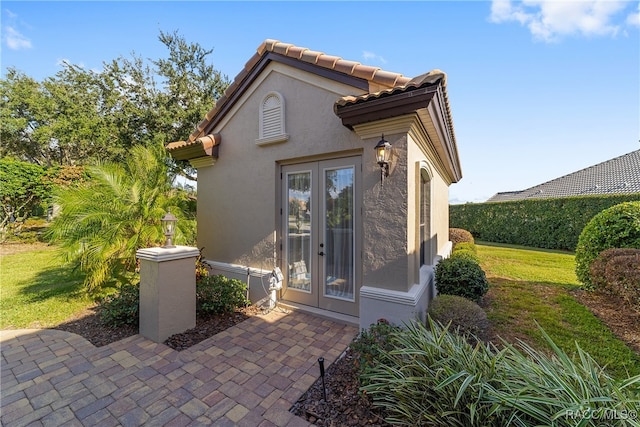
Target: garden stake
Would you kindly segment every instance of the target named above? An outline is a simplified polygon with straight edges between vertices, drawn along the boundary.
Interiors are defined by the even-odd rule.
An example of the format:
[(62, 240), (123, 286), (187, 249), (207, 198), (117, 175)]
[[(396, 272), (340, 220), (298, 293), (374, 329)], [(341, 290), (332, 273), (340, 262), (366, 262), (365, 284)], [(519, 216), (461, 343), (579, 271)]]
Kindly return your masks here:
[(324, 364), (324, 357), (319, 357), (318, 360), (322, 382), (322, 387), (323, 397), (325, 402), (327, 401), (326, 392), (325, 382), (324, 375), (325, 377)]

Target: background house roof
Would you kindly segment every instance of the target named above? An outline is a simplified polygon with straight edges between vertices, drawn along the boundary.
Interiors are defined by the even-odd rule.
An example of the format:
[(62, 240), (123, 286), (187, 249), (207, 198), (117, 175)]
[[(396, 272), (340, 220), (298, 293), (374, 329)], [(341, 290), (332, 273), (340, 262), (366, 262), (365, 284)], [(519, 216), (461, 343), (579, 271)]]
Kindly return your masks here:
[(527, 199), (552, 198), (587, 195), (612, 194), (627, 194), (640, 193), (640, 149), (629, 153), (563, 176), (521, 191), (500, 192), (489, 198), (486, 202), (496, 202)]

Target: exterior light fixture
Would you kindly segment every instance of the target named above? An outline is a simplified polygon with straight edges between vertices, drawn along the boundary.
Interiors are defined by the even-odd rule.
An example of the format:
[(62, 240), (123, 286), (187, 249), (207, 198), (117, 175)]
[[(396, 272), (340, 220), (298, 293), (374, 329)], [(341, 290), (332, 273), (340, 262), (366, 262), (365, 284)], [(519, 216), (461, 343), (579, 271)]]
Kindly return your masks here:
[(177, 219), (172, 213), (171, 215), (170, 208), (167, 213), (161, 218), (163, 232), (165, 236), (166, 240), (163, 248), (174, 248), (175, 246), (172, 241), (172, 239), (175, 233), (175, 229), (177, 221)]
[(383, 181), (385, 177), (389, 176), (390, 159), (391, 149), (392, 147), (390, 143), (384, 139), (384, 135), (383, 133), (381, 139), (375, 147), (376, 154), (376, 158), (377, 162), (381, 169), (381, 181)]

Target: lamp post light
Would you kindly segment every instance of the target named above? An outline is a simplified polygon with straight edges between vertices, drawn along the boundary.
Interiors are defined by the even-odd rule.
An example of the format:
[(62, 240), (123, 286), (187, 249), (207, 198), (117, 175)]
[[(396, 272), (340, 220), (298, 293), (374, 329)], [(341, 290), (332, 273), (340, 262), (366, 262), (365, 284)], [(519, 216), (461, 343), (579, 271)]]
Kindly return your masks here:
[(170, 208), (167, 213), (163, 217), (161, 220), (162, 224), (163, 232), (166, 239), (163, 248), (176, 248), (172, 241), (173, 237), (175, 233), (175, 229), (177, 221), (177, 219), (172, 213), (171, 215)]
[(376, 154), (376, 158), (377, 162), (381, 169), (381, 181), (384, 181), (384, 178), (389, 176), (390, 156), (392, 147), (390, 143), (384, 139), (384, 135), (383, 133), (381, 139), (375, 147)]

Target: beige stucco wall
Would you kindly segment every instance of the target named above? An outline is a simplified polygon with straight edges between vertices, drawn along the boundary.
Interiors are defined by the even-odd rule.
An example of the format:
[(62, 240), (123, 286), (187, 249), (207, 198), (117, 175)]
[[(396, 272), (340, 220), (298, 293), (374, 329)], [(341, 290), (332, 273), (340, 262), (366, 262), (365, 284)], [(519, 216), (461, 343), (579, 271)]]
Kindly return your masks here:
[[(200, 187), (198, 193), (198, 246), (203, 248), (206, 259), (270, 270), (274, 265), (274, 257), (280, 257), (279, 248), (274, 242), (279, 218), (279, 193), (280, 187), (279, 164), (288, 162), (292, 163), (324, 156), (336, 156), (362, 152), (363, 141), (343, 126), (333, 111), (333, 104), (338, 97), (354, 92), (354, 88), (327, 80), (285, 65), (272, 63), (259, 77), (214, 131), (220, 133), (222, 137), (218, 160), (214, 166), (198, 169), (198, 181), (208, 183)], [(263, 146), (257, 146), (260, 104), (267, 93), (272, 91), (280, 93), (285, 101), (285, 130), (289, 137), (289, 141)]]
[[(275, 266), (280, 266), (279, 229), (280, 223), (280, 165), (358, 154), (362, 156), (362, 226), (357, 230), (362, 240), (362, 285), (408, 293), (415, 284), (420, 284), (417, 190), (420, 162), (427, 162), (432, 173), (432, 235), (438, 240), (432, 255), (448, 241), (448, 182), (427, 137), (415, 128), (416, 117), (412, 116), (384, 120), (363, 127), (365, 132), (347, 130), (332, 109), (337, 98), (348, 94), (358, 94), (355, 89), (282, 64), (271, 63), (212, 132), (222, 135), (218, 161), (212, 166), (197, 169), (200, 185), (198, 193), (198, 247), (204, 247), (203, 253), (207, 260), (269, 271)], [(285, 130), (289, 137), (288, 141), (264, 146), (257, 145), (260, 105), (266, 94), (273, 91), (280, 93), (285, 101)], [(391, 174), (382, 183), (373, 148), (382, 134), (393, 146)]]

